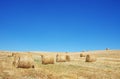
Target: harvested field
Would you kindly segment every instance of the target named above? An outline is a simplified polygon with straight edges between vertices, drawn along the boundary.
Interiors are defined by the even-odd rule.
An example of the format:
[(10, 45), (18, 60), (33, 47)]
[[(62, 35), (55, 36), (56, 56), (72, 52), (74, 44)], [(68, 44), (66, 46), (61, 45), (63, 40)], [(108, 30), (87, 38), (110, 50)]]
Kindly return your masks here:
[[(0, 52), (0, 79), (120, 79), (120, 51), (118, 50), (107, 50), (103, 51), (105, 50), (101, 51), (94, 51), (84, 52), (88, 54), (90, 53), (92, 55), (97, 56), (97, 61), (93, 62), (88, 62), (90, 63), (85, 62), (85, 57), (80, 57), (80, 53), (83, 53), (81, 52), (77, 52), (69, 53), (67, 54), (71, 57), (71, 61), (67, 62), (57, 62), (54, 64), (49, 64), (45, 65), (40, 62), (42, 61), (40, 56), (42, 52), (38, 53), (33, 53), (31, 54), (34, 60), (35, 66), (35, 68), (28, 68), (30, 69), (22, 68), (17, 68), (12, 65), (14, 59), (13, 56), (7, 56), (12, 54), (8, 53), (10, 52), (4, 53), (6, 52)], [(48, 55), (56, 56), (57, 52), (53, 53), (46, 53), (44, 54), (50, 56)], [(65, 53), (62, 53), (62, 55), (65, 55)]]

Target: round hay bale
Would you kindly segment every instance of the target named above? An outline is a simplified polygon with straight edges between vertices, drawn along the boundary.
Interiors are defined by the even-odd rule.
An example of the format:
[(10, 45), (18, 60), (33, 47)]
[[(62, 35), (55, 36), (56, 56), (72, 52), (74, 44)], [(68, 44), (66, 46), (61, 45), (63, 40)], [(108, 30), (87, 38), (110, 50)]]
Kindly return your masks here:
[(34, 61), (32, 57), (33, 56), (27, 55), (22, 55), (16, 54), (14, 57), (13, 65), (18, 68), (34, 68)]
[(82, 54), (81, 52), (80, 57), (86, 57), (86, 56), (83, 52)]
[(89, 62), (95, 62), (97, 60), (95, 56), (91, 55), (86, 55), (86, 60), (84, 61)]
[(41, 55), (42, 63), (43, 64), (54, 64), (55, 62), (54, 57), (52, 56), (45, 55)]
[(19, 56), (18, 64), (18, 68), (34, 68), (34, 61), (31, 57), (27, 56), (21, 56), (20, 58)]
[(70, 60), (70, 56), (68, 55), (66, 55), (66, 61), (69, 62)]
[(56, 62), (66, 62), (66, 56), (64, 55), (58, 55), (57, 53), (56, 58)]

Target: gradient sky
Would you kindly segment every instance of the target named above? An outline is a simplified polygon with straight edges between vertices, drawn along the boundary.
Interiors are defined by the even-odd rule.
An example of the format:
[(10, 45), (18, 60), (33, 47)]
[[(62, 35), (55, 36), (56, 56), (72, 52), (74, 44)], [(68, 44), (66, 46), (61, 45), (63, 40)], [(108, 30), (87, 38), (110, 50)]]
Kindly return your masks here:
[(63, 52), (69, 51), (74, 52), (72, 51), (93, 50), (103, 50), (107, 47), (111, 49), (120, 49), (120, 1), (118, 0), (0, 0), (0, 50), (21, 51), (65, 51)]

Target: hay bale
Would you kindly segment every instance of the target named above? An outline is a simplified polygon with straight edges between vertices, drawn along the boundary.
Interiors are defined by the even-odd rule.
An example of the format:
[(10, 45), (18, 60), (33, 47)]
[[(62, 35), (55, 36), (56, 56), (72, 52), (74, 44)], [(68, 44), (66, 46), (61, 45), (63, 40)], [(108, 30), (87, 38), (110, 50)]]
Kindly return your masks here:
[(95, 62), (97, 60), (95, 56), (91, 55), (86, 55), (86, 60), (84, 61), (89, 62)]
[(24, 55), (16, 54), (14, 57), (13, 65), (18, 68), (34, 68), (34, 61), (31, 55)]
[(56, 62), (66, 62), (66, 56), (64, 55), (58, 55), (57, 53), (56, 58)]
[(69, 62), (70, 60), (70, 56), (68, 55), (66, 55), (66, 61)]
[(86, 57), (86, 54), (85, 53), (81, 53), (80, 56), (81, 57)]
[(21, 56), (20, 58), (19, 56), (18, 64), (18, 68), (34, 68), (34, 61), (31, 57), (27, 56)]
[(45, 55), (41, 55), (42, 63), (43, 64), (54, 64), (55, 62), (54, 57), (52, 56)]

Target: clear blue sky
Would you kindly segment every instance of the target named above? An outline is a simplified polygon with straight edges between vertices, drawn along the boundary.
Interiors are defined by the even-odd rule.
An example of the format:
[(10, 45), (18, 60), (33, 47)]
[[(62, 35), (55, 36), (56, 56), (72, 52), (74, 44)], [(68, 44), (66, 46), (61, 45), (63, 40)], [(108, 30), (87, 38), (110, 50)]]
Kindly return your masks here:
[(72, 51), (93, 50), (102, 50), (106, 48), (107, 47), (111, 49), (120, 49), (120, 1), (118, 0), (0, 0), (0, 50), (22, 51), (35, 51), (33, 50), (40, 51), (65, 51), (63, 52), (69, 51), (74, 52)]

